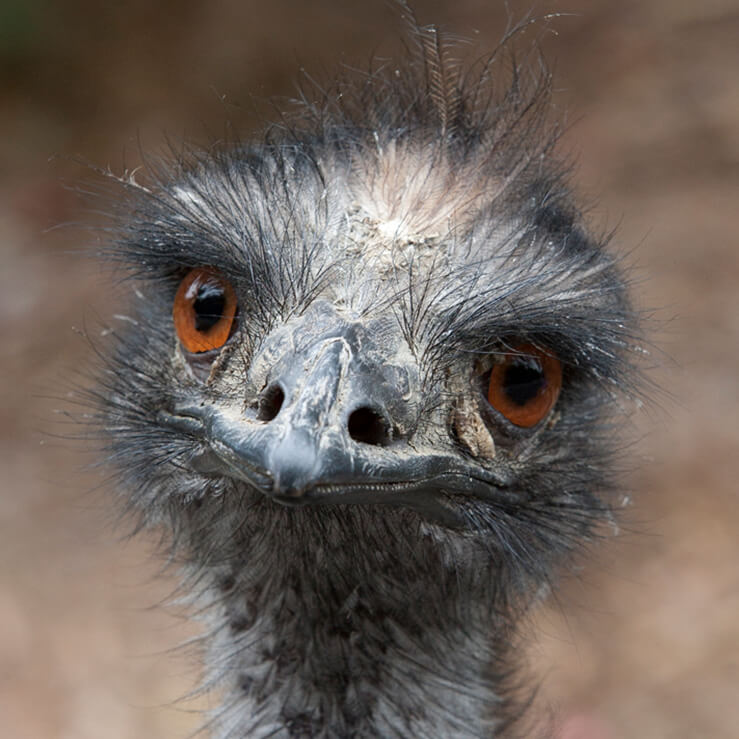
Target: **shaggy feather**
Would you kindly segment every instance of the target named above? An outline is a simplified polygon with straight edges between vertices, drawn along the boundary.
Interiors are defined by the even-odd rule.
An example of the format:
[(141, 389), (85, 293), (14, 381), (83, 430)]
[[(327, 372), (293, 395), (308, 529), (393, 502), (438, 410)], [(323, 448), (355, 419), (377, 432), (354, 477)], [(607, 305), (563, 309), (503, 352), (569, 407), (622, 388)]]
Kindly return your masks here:
[[(437, 29), (416, 27), (416, 55), (361, 76), (341, 79), (330, 91), (305, 90), (302, 105), (254, 143), (181, 156), (173, 165), (152, 170), (147, 185), (125, 180), (126, 197), (107, 253), (137, 281), (133, 321), (117, 334), (100, 386), (101, 420), (113, 465), (120, 471), (126, 503), (144, 524), (167, 528), (200, 612), (207, 621), (207, 687), (222, 690), (223, 702), (208, 724), (215, 737), (487, 737), (511, 731), (526, 701), (516, 679), (517, 623), (555, 578), (557, 568), (596, 535), (598, 524), (610, 516), (615, 398), (631, 389), (630, 350), (635, 338), (635, 320), (617, 262), (586, 229), (552, 151), (557, 131), (547, 123), (550, 83), (546, 70), (527, 83), (528, 68), (514, 68), (510, 85), (499, 92), (497, 62), (465, 75), (449, 59), (450, 51)], [(484, 498), (452, 487), (442, 495), (461, 523), (450, 527), (411, 507), (372, 503), (285, 508), (246, 482), (202, 468), (215, 449), (196, 420), (166, 421), (182, 404), (231, 408), (236, 415), (255, 406), (284, 345), (310, 345), (313, 327), (326, 321), (355, 326), (410, 376), (406, 415), (396, 422), (410, 465), (414, 453), (436, 448), (500, 479)], [(485, 403), (478, 366), (524, 341), (557, 355), (564, 367), (564, 387), (551, 419), (533, 429), (516, 428)], [(230, 280), (240, 304), (236, 332), (202, 377), (178, 345), (170, 308), (182, 275), (198, 265), (216, 268)], [(392, 448), (376, 450), (377, 460), (390, 459)], [(458, 429), (472, 415), (471, 429)]]

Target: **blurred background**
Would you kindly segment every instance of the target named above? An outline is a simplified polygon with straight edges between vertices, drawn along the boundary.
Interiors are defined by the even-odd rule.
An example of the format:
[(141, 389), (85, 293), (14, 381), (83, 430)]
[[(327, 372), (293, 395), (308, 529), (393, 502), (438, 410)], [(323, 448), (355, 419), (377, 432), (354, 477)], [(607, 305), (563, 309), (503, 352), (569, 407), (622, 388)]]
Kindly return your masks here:
[[(197, 657), (170, 649), (198, 631), (175, 608), (163, 606), (175, 580), (161, 569), (145, 536), (127, 542), (113, 522), (111, 495), (84, 444), (66, 438), (79, 432), (66, 421), (64, 397), (93, 356), (82, 330), (95, 331), (120, 305), (105, 269), (84, 254), (102, 235), (56, 225), (96, 218), (70, 189), (93, 179), (79, 159), (121, 173), (174, 141), (207, 142), (224, 134), (229, 123), (245, 138), (256, 124), (252, 97), (292, 96), (301, 65), (319, 78), (341, 61), (365, 67), (372, 54), (385, 55), (399, 49), (402, 25), (390, 4), (381, 0), (223, 0), (170, 2), (63, 0), (0, 0), (0, 627), (0, 736), (10, 739), (122, 739), (187, 736), (198, 724), (202, 701), (178, 702), (198, 681)], [(555, 601), (533, 616), (529, 663), (542, 682), (536, 709), (580, 719), (581, 737), (736, 738), (739, 734), (739, 69), (739, 2), (735, 0), (566, 0), (537, 3), (533, 13), (572, 13), (533, 27), (516, 42), (523, 50), (538, 41), (556, 72), (555, 115), (568, 122), (561, 149), (580, 161), (576, 182), (593, 204), (589, 218), (601, 229), (618, 228), (613, 244), (633, 264), (637, 305), (654, 312), (650, 376), (663, 390), (633, 421), (633, 466), (625, 482), (633, 501), (620, 536), (605, 543), (577, 577), (566, 580)], [(460, 51), (478, 55), (499, 41), (509, 17), (521, 18), (529, 4), (488, 0), (416, 0), (418, 18), (473, 40)]]

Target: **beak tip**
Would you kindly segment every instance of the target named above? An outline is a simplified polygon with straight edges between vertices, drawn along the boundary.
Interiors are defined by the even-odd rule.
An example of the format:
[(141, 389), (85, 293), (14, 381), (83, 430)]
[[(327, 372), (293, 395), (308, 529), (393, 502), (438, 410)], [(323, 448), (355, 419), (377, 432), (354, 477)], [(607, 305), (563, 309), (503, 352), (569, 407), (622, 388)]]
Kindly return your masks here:
[(276, 477), (269, 491), (270, 496), (279, 501), (294, 502), (299, 502), (305, 495), (309, 486), (308, 484), (296, 484), (296, 482), (287, 480), (283, 481)]
[(287, 508), (294, 508), (301, 507), (307, 503), (307, 499), (303, 495), (303, 491), (288, 491), (280, 493), (274, 493), (269, 494), (269, 498), (276, 503)]
[(315, 441), (306, 434), (299, 434), (292, 432), (274, 447), (270, 455), (268, 467), (272, 475), (272, 483), (270, 493), (273, 497), (288, 500), (297, 501), (304, 497), (308, 489), (315, 483), (316, 469), (318, 462), (318, 455)]

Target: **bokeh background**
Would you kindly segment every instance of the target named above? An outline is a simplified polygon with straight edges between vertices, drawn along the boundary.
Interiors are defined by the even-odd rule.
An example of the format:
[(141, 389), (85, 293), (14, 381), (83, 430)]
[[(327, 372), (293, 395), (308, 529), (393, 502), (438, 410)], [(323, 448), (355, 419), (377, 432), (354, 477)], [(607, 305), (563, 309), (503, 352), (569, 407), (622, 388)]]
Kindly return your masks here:
[[(197, 659), (192, 653), (169, 651), (197, 630), (165, 602), (175, 579), (161, 570), (145, 536), (126, 542), (113, 522), (110, 492), (68, 419), (65, 397), (93, 356), (82, 331), (97, 332), (121, 304), (105, 270), (84, 254), (102, 235), (60, 224), (97, 219), (72, 190), (93, 178), (80, 159), (119, 173), (140, 163), (140, 152), (159, 153), (168, 140), (207, 142), (233, 128), (245, 137), (256, 122), (252, 97), (292, 96), (301, 65), (319, 78), (341, 61), (360, 64), (398, 48), (402, 26), (393, 7), (382, 0), (209, 0), (105, 2), (88, 0), (0, 0), (0, 736), (10, 739), (122, 739), (187, 736), (198, 724), (202, 701), (178, 702), (198, 681)], [(594, 199), (590, 217), (601, 228), (619, 227), (613, 244), (634, 266), (636, 302), (650, 314), (650, 376), (662, 389), (633, 420), (633, 464), (624, 481), (633, 500), (620, 536), (603, 544), (577, 577), (567, 578), (556, 600), (533, 617), (530, 662), (541, 683), (537, 710), (554, 710), (581, 727), (581, 737), (726, 738), (739, 737), (739, 85), (739, 2), (735, 0), (566, 0), (538, 3), (533, 13), (573, 13), (534, 26), (516, 42), (524, 50), (537, 41), (556, 70), (555, 114), (568, 122), (561, 148), (579, 159), (578, 187)], [(418, 17), (473, 40), (459, 52), (482, 53), (500, 38), (509, 16), (520, 19), (529, 6), (492, 0), (416, 1)]]

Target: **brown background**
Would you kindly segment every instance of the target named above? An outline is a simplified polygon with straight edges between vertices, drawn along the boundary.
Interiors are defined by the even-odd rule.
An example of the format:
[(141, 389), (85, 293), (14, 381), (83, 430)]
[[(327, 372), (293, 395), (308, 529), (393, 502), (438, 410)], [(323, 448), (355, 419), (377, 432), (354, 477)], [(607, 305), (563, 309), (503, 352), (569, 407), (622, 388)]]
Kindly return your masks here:
[[(160, 608), (174, 581), (159, 573), (146, 538), (123, 542), (110, 514), (111, 499), (80, 443), (65, 438), (76, 431), (57, 410), (90, 358), (90, 348), (74, 327), (97, 331), (99, 318), (116, 312), (106, 271), (80, 252), (100, 237), (75, 228), (47, 231), (57, 223), (92, 219), (62, 184), (90, 179), (74, 156), (120, 171), (139, 162), (139, 150), (162, 151), (164, 139), (205, 141), (222, 133), (228, 120), (244, 135), (253, 125), (250, 96), (290, 95), (301, 64), (319, 76), (342, 58), (359, 63), (397, 47), (400, 23), (383, 0), (260, 1), (245, 0), (103, 3), (90, 0), (1, 0), (0, 5), (0, 358), (0, 736), (12, 739), (120, 739), (185, 736), (199, 721), (191, 705), (175, 702), (197, 682), (196, 657), (166, 653), (194, 630), (173, 608)], [(626, 481), (634, 501), (621, 537), (605, 543), (578, 576), (567, 582), (553, 606), (537, 615), (531, 658), (543, 684), (539, 703), (578, 716), (612, 737), (739, 737), (739, 419), (737, 370), (739, 351), (739, 4), (737, 0), (569, 0), (536, 8), (577, 13), (536, 27), (519, 40), (524, 47), (537, 38), (556, 67), (558, 113), (570, 122), (563, 148), (578, 155), (580, 189), (597, 197), (591, 218), (602, 227), (620, 226), (614, 244), (636, 266), (634, 291), (639, 305), (654, 312), (650, 338), (658, 348), (647, 361), (663, 392), (634, 419), (633, 470)], [(487, 0), (417, 1), (421, 22), (438, 22), (487, 49), (500, 37), (506, 19), (502, 4)], [(512, 3), (513, 17), (520, 17), (526, 6)]]

